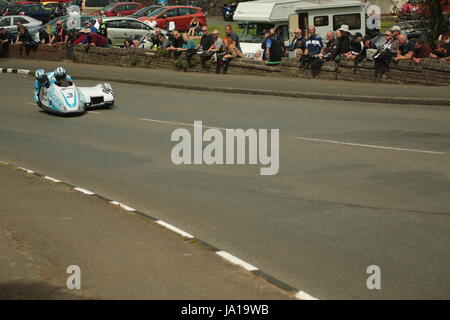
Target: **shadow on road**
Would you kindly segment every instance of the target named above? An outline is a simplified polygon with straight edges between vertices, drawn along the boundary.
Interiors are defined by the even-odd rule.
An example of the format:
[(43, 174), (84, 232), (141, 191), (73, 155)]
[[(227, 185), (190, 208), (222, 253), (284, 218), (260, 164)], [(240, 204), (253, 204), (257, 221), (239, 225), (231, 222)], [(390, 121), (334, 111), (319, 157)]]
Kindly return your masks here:
[(66, 299), (64, 300), (73, 299), (85, 299), (72, 293), (67, 289), (59, 287), (52, 286), (44, 282), (40, 282), (36, 281), (30, 282), (21, 280), (4, 283), (0, 283), (0, 300), (55, 300)]

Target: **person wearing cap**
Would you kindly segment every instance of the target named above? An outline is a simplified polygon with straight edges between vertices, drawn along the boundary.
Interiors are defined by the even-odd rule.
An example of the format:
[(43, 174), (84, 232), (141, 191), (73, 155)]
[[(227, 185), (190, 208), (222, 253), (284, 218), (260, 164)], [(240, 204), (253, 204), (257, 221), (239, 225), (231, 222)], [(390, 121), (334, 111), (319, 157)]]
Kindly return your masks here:
[(388, 30), (392, 33), (391, 34), (392, 38), (391, 49), (395, 51), (397, 51), (399, 48), (398, 36), (401, 34), (401, 28), (397, 25), (393, 26)]
[(55, 33), (51, 36), (49, 44), (60, 43), (67, 43), (68, 41), (68, 35), (66, 30), (62, 24), (62, 21), (60, 20), (59, 19), (56, 23), (56, 29)]
[(84, 34), (84, 38), (82, 42), (80, 43), (82, 44), (90, 46), (103, 47), (108, 47), (109, 43), (108, 44), (108, 39), (98, 34), (91, 31), (91, 30), (87, 28), (80, 30), (80, 34)]
[(8, 55), (9, 49), (9, 45), (13, 42), (13, 38), (12, 34), (5, 29), (4, 28), (0, 28), (0, 57), (4, 57), (3, 56), (7, 57)]
[(277, 33), (276, 32), (275, 28), (271, 28), (270, 30), (269, 28), (269, 35), (266, 40), (265, 45), (266, 57), (268, 66), (269, 65), (276, 65), (280, 64), (284, 51), (284, 48), (281, 39)]
[(98, 31), (96, 27), (92, 24), (92, 22), (88, 20), (85, 24), (87, 29), (91, 29), (89, 30), (93, 33), (98, 33)]
[(349, 31), (348, 25), (343, 25), (337, 30), (336, 31), (336, 48), (335, 55), (333, 59), (336, 62), (338, 62), (341, 56), (346, 54), (351, 51), (351, 47), (350, 46), (351, 42), (349, 37), (348, 34), (348, 29)]
[(352, 37), (350, 43), (350, 51), (344, 54), (345, 57), (352, 60), (360, 61), (364, 58), (365, 52), (363, 41), (363, 37), (361, 33), (357, 32)]

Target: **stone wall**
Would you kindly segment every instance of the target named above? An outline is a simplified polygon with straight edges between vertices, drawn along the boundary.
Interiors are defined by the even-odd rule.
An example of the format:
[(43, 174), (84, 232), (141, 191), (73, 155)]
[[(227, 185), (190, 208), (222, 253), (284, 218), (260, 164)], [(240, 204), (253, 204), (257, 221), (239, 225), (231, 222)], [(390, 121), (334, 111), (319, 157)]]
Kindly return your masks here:
[(55, 45), (49, 46), (40, 44), (37, 48), (33, 49), (27, 49), (22, 46), (13, 44), (9, 46), (9, 58), (20, 58), (42, 60), (61, 61), (67, 58), (67, 50), (65, 45)]
[[(406, 84), (441, 85), (450, 85), (450, 61), (427, 59), (423, 60), (421, 64), (416, 64), (412, 61), (401, 61), (397, 64), (392, 63), (388, 71), (380, 78), (375, 78), (374, 64), (370, 61), (363, 61), (355, 67), (354, 61), (344, 59), (337, 65), (330, 62), (324, 63), (318, 75), (313, 75), (310, 69), (300, 68), (298, 60), (283, 58), (281, 66), (267, 66), (264, 62), (247, 59), (237, 59), (230, 64), (229, 74), (264, 76), (311, 78), (371, 82), (378, 81), (382, 82)], [(143, 49), (97, 48), (91, 48), (87, 54), (82, 47), (76, 46), (73, 51), (74, 62), (137, 67), (166, 69), (197, 72), (215, 72), (215, 66), (212, 61), (207, 65), (208, 69), (202, 68), (198, 56), (194, 57), (192, 64), (188, 66), (183, 56), (177, 59), (167, 56), (166, 52), (159, 53)]]

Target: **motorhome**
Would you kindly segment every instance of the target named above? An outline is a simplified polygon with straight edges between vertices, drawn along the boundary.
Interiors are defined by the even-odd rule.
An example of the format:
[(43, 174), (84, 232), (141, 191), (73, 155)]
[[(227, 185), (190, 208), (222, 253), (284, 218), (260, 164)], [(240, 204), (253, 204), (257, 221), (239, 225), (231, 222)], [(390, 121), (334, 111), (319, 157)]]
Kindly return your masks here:
[(319, 35), (325, 38), (326, 32), (337, 29), (343, 24), (348, 25), (351, 33), (360, 32), (365, 35), (366, 25), (366, 19), (362, 3), (360, 0), (258, 0), (259, 1), (240, 2), (235, 12), (234, 19), (243, 29), (240, 38), (240, 43), (243, 53), (248, 57), (253, 58), (258, 50), (261, 50), (261, 43), (263, 38), (262, 33), (272, 27), (276, 28), (277, 32), (287, 44), (292, 37), (295, 29), (300, 28), (305, 31), (308, 26), (314, 25)]
[(274, 27), (286, 43), (289, 39), (289, 16), (295, 12), (295, 8), (303, 1), (295, 0), (258, 0), (256, 1), (240, 2), (234, 14), (233, 20), (238, 22), (243, 28), (240, 38), (240, 43), (243, 53), (249, 57), (254, 57), (257, 51), (261, 49), (262, 35), (264, 31)]
[(349, 25), (349, 32), (353, 34), (359, 32), (364, 35), (366, 32), (366, 16), (361, 1), (357, 0), (307, 0), (302, 2), (295, 7), (295, 13), (289, 15), (289, 32), (292, 36), (295, 29), (299, 28), (303, 30), (307, 30), (308, 26), (315, 26), (317, 34), (325, 38), (327, 31), (335, 31), (342, 25)]

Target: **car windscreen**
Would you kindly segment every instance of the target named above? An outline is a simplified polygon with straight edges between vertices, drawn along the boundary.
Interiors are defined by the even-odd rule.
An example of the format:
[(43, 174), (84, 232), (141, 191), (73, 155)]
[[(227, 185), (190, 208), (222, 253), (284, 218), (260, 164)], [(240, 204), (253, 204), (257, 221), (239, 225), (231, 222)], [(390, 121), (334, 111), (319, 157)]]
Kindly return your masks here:
[(107, 12), (105, 11), (109, 11), (115, 7), (115, 3), (112, 3), (102, 8), (101, 10)]
[(166, 10), (166, 8), (159, 8), (153, 11), (148, 14), (149, 17), (153, 17), (158, 15), (162, 12)]

